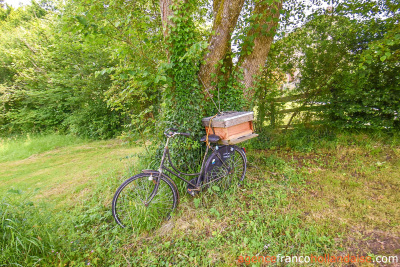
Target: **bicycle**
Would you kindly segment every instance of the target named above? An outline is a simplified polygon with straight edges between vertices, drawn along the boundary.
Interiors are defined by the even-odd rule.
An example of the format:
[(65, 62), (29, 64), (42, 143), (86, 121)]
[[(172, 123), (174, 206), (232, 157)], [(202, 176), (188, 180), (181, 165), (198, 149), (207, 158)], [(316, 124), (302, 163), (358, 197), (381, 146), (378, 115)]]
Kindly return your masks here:
[[(142, 173), (136, 175), (123, 182), (117, 190), (113, 198), (112, 205), (112, 213), (115, 220), (118, 224), (124, 228), (129, 225), (133, 228), (138, 225), (144, 226), (149, 222), (167, 220), (171, 217), (171, 213), (175, 210), (179, 203), (179, 193), (176, 185), (169, 175), (173, 175), (187, 183), (187, 192), (193, 196), (210, 186), (218, 191), (226, 191), (234, 181), (240, 186), (245, 177), (247, 161), (245, 150), (235, 145), (218, 145), (220, 137), (213, 134), (204, 136), (201, 140), (206, 142), (206, 150), (203, 157), (201, 169), (199, 173), (185, 173), (180, 171), (173, 165), (169, 151), (168, 145), (171, 138), (180, 135), (189, 137), (191, 133), (182, 133), (175, 129), (167, 129), (164, 133), (167, 138), (161, 160), (160, 166), (158, 170), (142, 170)], [(197, 176), (189, 181), (181, 176)], [(167, 159), (172, 170), (164, 164)], [(206, 158), (210, 149), (212, 150), (211, 155)]]

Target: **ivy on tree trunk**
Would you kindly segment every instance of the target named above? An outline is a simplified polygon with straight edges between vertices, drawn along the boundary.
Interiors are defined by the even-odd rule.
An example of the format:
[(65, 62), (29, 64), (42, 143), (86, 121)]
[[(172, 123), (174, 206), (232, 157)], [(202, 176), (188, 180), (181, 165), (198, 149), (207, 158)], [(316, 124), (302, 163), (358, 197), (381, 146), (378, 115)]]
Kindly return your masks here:
[[(249, 29), (241, 48), (241, 55), (235, 70), (243, 73), (235, 77), (242, 86), (243, 92), (247, 95), (248, 89), (254, 86), (255, 79), (260, 73), (266, 60), (278, 25), (280, 12), (282, 8), (282, 1), (256, 1), (254, 9), (252, 12)], [(221, 73), (221, 68), (224, 66), (230, 69), (233, 64), (232, 62), (231, 49), (232, 35), (243, 7), (244, 0), (215, 0), (213, 3), (213, 25), (212, 32), (207, 49), (200, 68), (199, 77), (206, 90), (212, 88), (218, 81), (218, 77), (225, 75), (224, 80), (228, 80), (230, 73), (225, 70)], [(166, 39), (169, 33), (168, 26), (174, 26), (171, 22), (171, 18), (174, 14), (171, 8), (173, 4), (177, 6), (183, 6), (184, 0), (161, 0), (160, 5), (161, 15), (163, 23), (164, 35)]]
[(204, 62), (201, 66), (199, 76), (206, 89), (212, 88), (212, 82), (217, 82), (217, 76), (221, 75), (220, 70), (222, 66), (219, 62), (224, 59), (227, 64), (232, 63), (232, 58), (227, 58), (227, 54), (231, 51), (231, 36), (237, 22), (240, 13), (244, 3), (244, 0), (221, 0), (217, 1), (214, 1), (213, 9), (214, 13), (213, 34), (210, 39), (206, 54), (204, 58)]
[(249, 93), (248, 89), (254, 86), (255, 79), (261, 72), (269, 53), (279, 20), (280, 11), (282, 7), (282, 2), (280, 1), (269, 4), (270, 1), (261, 1), (256, 4), (254, 11), (255, 20), (251, 21), (251, 25), (242, 48), (242, 52), (238, 66), (243, 73), (243, 77), (241, 81), (244, 87), (245, 98), (250, 99)]

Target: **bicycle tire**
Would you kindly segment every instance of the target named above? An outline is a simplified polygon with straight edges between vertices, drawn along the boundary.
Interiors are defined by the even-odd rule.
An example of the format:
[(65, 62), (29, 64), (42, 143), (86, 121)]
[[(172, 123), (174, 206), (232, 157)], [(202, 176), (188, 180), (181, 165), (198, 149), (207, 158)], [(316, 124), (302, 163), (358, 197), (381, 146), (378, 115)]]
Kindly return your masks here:
[[(243, 149), (236, 146), (231, 146), (234, 150), (233, 154), (230, 158), (220, 165), (215, 163), (216, 156), (218, 161), (217, 153), (219, 153), (218, 150), (213, 151), (213, 152), (208, 158), (205, 165), (205, 170), (209, 170), (205, 174), (204, 183), (206, 188), (207, 187), (211, 186), (222, 192), (227, 190), (233, 183), (237, 183), (238, 186), (241, 186), (244, 179), (247, 168), (247, 158), (245, 153)], [(214, 167), (209, 165), (213, 165), (214, 162)]]
[[(141, 229), (149, 230), (155, 227), (165, 220), (169, 219), (171, 214), (179, 204), (179, 194), (174, 182), (167, 177), (162, 176), (160, 177), (159, 173), (141, 173), (124, 181), (117, 190), (112, 201), (112, 214), (117, 224), (124, 228), (128, 226), (134, 229), (143, 230)], [(161, 179), (157, 194), (155, 196), (148, 206), (144, 204), (155, 188), (155, 184), (158, 179)]]

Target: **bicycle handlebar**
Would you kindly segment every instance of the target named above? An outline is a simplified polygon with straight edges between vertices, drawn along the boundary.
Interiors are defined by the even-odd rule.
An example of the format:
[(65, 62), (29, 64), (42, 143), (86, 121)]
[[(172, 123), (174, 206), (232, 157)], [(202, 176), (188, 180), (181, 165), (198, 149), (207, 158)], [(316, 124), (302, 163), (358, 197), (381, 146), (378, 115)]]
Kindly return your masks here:
[(176, 135), (182, 135), (188, 137), (190, 137), (190, 133), (184, 133), (178, 132), (178, 130), (174, 128), (170, 128), (165, 130), (164, 135), (166, 135), (168, 137), (172, 137)]

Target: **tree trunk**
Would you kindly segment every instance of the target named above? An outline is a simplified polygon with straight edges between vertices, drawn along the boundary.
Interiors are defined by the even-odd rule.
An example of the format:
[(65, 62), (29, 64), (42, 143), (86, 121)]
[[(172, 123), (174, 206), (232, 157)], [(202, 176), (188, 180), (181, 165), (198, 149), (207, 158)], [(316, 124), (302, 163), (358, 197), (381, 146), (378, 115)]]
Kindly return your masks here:
[[(275, 34), (279, 19), (280, 11), (282, 7), (282, 0), (277, 0), (271, 4), (267, 4), (266, 1), (259, 1), (255, 6), (253, 13), (259, 15), (251, 22), (250, 29), (247, 34), (247, 39), (253, 42), (245, 42), (242, 48), (243, 53), (238, 62), (237, 68), (243, 71), (243, 77), (240, 82), (244, 85), (244, 92), (245, 98), (250, 99), (252, 95), (247, 89), (254, 86), (255, 77), (259, 75), (259, 71), (263, 68), (269, 52)], [(210, 38), (207, 53), (204, 58), (204, 63), (200, 66), (199, 77), (206, 90), (209, 90), (213, 84), (221, 74), (221, 67), (226, 66), (228, 72), (223, 75), (226, 81), (230, 74), (229, 68), (232, 68), (232, 57), (227, 57), (231, 52), (231, 36), (236, 24), (245, 0), (213, 0), (213, 14), (214, 18), (213, 27), (213, 34)], [(160, 0), (160, 7), (164, 38), (168, 40), (169, 31), (169, 27), (174, 25), (170, 19), (174, 14), (171, 9), (171, 5), (178, 5), (188, 0)]]
[(170, 19), (168, 18), (173, 15), (173, 11), (171, 9), (172, 1), (174, 0), (160, 0), (160, 8), (161, 18), (163, 30), (163, 35), (166, 40), (169, 34), (169, 33), (168, 29), (171, 23)]
[[(213, 25), (213, 34), (210, 39), (208, 48), (208, 52), (205, 56), (204, 61), (200, 68), (199, 76), (206, 89), (210, 89), (213, 81), (216, 81), (216, 77), (220, 74), (220, 70), (222, 66), (218, 61), (225, 60), (231, 60), (231, 58), (226, 58), (227, 53), (231, 52), (231, 35), (236, 25), (240, 13), (244, 3), (244, 0), (215, 0), (213, 3), (214, 20)], [(215, 78), (211, 78), (211, 74), (215, 74)], [(228, 65), (230, 63), (224, 62)]]
[(260, 1), (255, 7), (254, 14), (260, 14), (251, 24), (251, 28), (247, 35), (248, 40), (254, 39), (250, 46), (247, 42), (242, 48), (242, 56), (240, 57), (238, 66), (243, 72), (243, 78), (241, 82), (244, 86), (244, 95), (246, 99), (250, 99), (252, 94), (248, 89), (254, 86), (255, 77), (259, 75), (261, 70), (264, 66), (275, 34), (279, 19), (280, 11), (282, 7), (282, 3), (281, 1), (270, 4), (264, 3), (267, 1)]
[(169, 35), (169, 28), (174, 25), (170, 18), (175, 15), (174, 14), (174, 13), (172, 9), (171, 10), (172, 5), (178, 6), (182, 4), (187, 2), (187, 0), (160, 0), (159, 4), (160, 6), (161, 19), (162, 23), (164, 39), (167, 40)]

